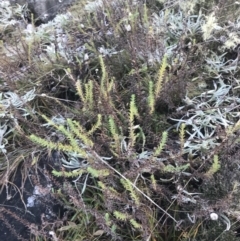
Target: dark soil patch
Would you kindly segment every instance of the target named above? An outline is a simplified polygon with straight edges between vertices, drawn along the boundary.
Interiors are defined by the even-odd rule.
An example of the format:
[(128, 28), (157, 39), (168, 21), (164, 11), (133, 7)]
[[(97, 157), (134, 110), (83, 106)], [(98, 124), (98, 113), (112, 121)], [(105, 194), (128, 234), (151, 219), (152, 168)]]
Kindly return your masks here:
[(62, 224), (61, 218), (63, 215), (63, 206), (55, 198), (52, 192), (52, 188), (55, 186), (47, 171), (41, 167), (50, 168), (47, 159), (41, 161), (38, 168), (31, 168), (28, 172), (26, 180), (23, 182), (23, 165), (20, 165), (14, 178), (13, 182), (4, 187), (0, 195), (0, 240), (2, 241), (31, 240), (31, 237), (38, 236), (49, 237), (49, 231), (52, 231), (57, 226)]

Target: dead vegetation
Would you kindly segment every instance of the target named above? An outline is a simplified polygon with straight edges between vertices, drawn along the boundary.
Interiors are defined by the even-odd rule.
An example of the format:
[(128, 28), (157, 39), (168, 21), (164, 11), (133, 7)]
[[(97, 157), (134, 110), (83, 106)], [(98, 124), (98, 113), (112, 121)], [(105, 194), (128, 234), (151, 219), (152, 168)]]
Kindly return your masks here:
[[(22, 26), (21, 9), (11, 7), (3, 0), (0, 18), (1, 37), (0, 82), (0, 126), (1, 210), (0, 220), (4, 222), (1, 229), (20, 240), (174, 240), (238, 240), (239, 144), (239, 42), (239, 11), (235, 2), (218, 2), (216, 6), (213, 2), (179, 1), (79, 1), (64, 14), (58, 15), (54, 20), (36, 27), (33, 22)], [(20, 209), (21, 215), (16, 214)]]

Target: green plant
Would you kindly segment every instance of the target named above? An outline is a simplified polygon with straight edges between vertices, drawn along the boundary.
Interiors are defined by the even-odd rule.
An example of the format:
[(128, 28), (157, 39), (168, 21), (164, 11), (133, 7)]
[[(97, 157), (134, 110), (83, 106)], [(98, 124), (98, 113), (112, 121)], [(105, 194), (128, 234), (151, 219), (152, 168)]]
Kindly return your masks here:
[[(236, 5), (221, 2), (212, 10), (213, 1), (113, 1), (78, 1), (64, 14), (59, 14), (53, 21), (34, 27), (34, 19), (26, 27), (12, 28), (17, 19), (24, 21), (23, 15), (27, 9), (11, 8), (5, 0), (0, 5), (0, 27), (3, 31), (0, 52), (0, 119), (1, 180), (8, 194), (10, 189), (16, 168), (22, 162), (22, 182), (33, 176), (34, 170), (41, 170), (36, 177), (39, 181), (43, 175), (51, 186), (51, 197), (66, 208), (64, 220), (46, 221), (40, 225), (37, 239), (46, 240), (49, 229), (54, 239), (69, 240), (187, 240), (215, 240), (226, 229), (233, 228), (233, 219), (239, 216), (237, 201), (238, 185), (231, 186), (238, 176), (236, 147), (239, 143), (239, 112), (238, 83), (239, 73), (237, 45), (239, 41), (238, 30), (239, 21), (232, 16), (220, 15)], [(229, 162), (228, 144), (231, 152), (236, 152)], [(209, 237), (209, 226), (217, 231)], [(220, 219), (213, 221), (211, 214), (217, 214)], [(229, 170), (234, 170), (234, 175), (229, 175)], [(0, 216), (4, 220), (6, 213)], [(20, 190), (25, 190), (23, 183)], [(223, 17), (227, 22), (220, 21)]]

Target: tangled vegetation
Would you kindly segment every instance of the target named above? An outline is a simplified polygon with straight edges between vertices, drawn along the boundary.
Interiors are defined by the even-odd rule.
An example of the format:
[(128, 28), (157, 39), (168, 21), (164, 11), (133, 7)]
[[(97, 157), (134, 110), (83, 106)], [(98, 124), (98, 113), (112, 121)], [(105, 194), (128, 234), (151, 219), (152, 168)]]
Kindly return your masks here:
[[(34, 15), (25, 14), (26, 8), (18, 5), (11, 7), (7, 0), (0, 3), (0, 151), (0, 166), (1, 194), (6, 193), (6, 200), (13, 199), (9, 190), (14, 189), (19, 192), (26, 212), (41, 191), (35, 189), (34, 198), (23, 196), (25, 182), (37, 173), (33, 185), (44, 186), (40, 180), (44, 177), (50, 184), (43, 187), (45, 198), (57, 203), (64, 208), (64, 213), (53, 219), (41, 218), (40, 224), (34, 226), (27, 220), (16, 215), (5, 205), (1, 205), (0, 221), (20, 240), (26, 240), (6, 220), (10, 216), (27, 227), (31, 240), (77, 241), (96, 240), (198, 241), (219, 240), (238, 240), (240, 211), (239, 206), (240, 177), (239, 162), (240, 100), (239, 96), (240, 18), (239, 3), (235, 1), (131, 0), (96, 1), (76, 1), (65, 13), (59, 14), (49, 23), (34, 26)], [(21, 187), (15, 188), (14, 179), (20, 167), (21, 173)]]

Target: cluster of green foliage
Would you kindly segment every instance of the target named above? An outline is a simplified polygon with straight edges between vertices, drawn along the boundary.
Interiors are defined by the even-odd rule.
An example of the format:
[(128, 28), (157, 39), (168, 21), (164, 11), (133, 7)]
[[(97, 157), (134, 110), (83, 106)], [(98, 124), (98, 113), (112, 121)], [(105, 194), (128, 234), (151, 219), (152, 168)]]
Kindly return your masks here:
[[(20, 163), (35, 168), (41, 158), (54, 151), (58, 153), (62, 167), (52, 169), (52, 178), (58, 183), (51, 192), (68, 209), (66, 221), (61, 228), (45, 224), (45, 228), (53, 227), (55, 240), (211, 240), (226, 240), (225, 223), (229, 229), (230, 221), (223, 213), (235, 220), (239, 213), (236, 202), (238, 184), (232, 185), (226, 180), (223, 195), (216, 201), (214, 196), (222, 183), (221, 179), (237, 162), (229, 162), (224, 151), (231, 141), (231, 147), (238, 145), (239, 117), (239, 72), (237, 47), (240, 43), (239, 31), (239, 20), (235, 18), (239, 12), (234, 3), (219, 3), (217, 9), (213, 1), (171, 1), (165, 0), (153, 1), (114, 1), (76, 1), (67, 14), (61, 14), (49, 23), (35, 27), (33, 17), (29, 24), (21, 18), (19, 7), (12, 7), (12, 14), (8, 20), (10, 6), (4, 1), (6, 5), (0, 15), (0, 23), (2, 43), (0, 51), (0, 153), (1, 180), (5, 186), (11, 185), (10, 178)], [(15, 29), (8, 23), (11, 19), (26, 26)], [(213, 222), (209, 215), (218, 211), (220, 218)], [(47, 235), (36, 234), (36, 240), (47, 240)], [(223, 12), (226, 25), (220, 23)], [(233, 225), (232, 230), (228, 230), (233, 241)], [(211, 235), (208, 226), (216, 231)], [(225, 18), (228, 12), (234, 13)]]

